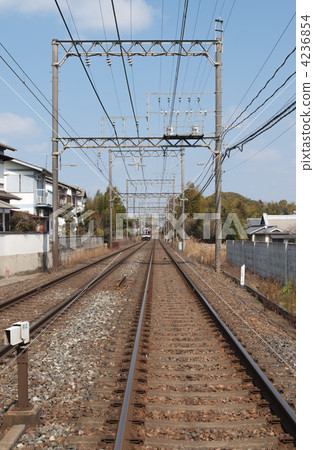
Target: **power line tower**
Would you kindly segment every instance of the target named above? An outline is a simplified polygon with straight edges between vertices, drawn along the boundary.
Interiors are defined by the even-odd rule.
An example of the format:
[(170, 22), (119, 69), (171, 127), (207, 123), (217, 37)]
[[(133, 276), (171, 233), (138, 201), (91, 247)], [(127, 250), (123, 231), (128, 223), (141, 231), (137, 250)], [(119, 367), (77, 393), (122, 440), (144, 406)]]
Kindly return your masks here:
[[(58, 154), (59, 156), (58, 143), (62, 145), (63, 151), (67, 148), (83, 148), (110, 149), (112, 155), (114, 151), (119, 152), (121, 156), (138, 156), (140, 152), (156, 156), (165, 156), (173, 153), (177, 156), (181, 156), (182, 151), (186, 148), (206, 148), (213, 152), (216, 162), (215, 176), (216, 180), (216, 212), (220, 214), (221, 206), (221, 101), (221, 59), (223, 35), (222, 20), (218, 19), (215, 26), (215, 40), (181, 40), (171, 41), (161, 40), (97, 41), (64, 41), (52, 40), (52, 84), (53, 96), (52, 113), (53, 117), (52, 126), (52, 156), (53, 178), (53, 266), (58, 267)], [(120, 137), (115, 133), (115, 137), (60, 137), (58, 133), (58, 71), (65, 62), (74, 57), (87, 58), (89, 62), (95, 57), (104, 56), (107, 60), (114, 56), (130, 58), (137, 56), (178, 56), (182, 57), (193, 56), (204, 56), (215, 69), (216, 84), (215, 95), (215, 135), (190, 132), (186, 134), (165, 133), (161, 136), (141, 136), (131, 137), (126, 136)], [(220, 270), (221, 260), (221, 219), (216, 221), (216, 270)], [(215, 150), (211, 148), (212, 140), (216, 141)], [(62, 50), (63, 54), (59, 59), (58, 50)], [(210, 55), (215, 48), (215, 56)]]

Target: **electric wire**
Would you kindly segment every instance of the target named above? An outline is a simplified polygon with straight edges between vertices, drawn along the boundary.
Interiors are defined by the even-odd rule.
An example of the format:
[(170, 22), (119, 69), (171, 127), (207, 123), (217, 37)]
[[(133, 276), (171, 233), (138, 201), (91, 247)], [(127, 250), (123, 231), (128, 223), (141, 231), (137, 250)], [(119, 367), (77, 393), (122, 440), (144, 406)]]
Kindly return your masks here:
[(240, 105), (244, 99), (247, 95), (253, 85), (261, 72), (272, 54), (284, 35), (290, 24), (294, 18), (296, 14), (297, 13), (294, 13), (288, 22), (278, 39), (261, 67), (251, 83), (243, 96), (240, 101), (238, 105), (230, 118), (229, 122), (230, 120), (231, 122), (232, 118), (238, 109), (239, 109)]
[(115, 7), (114, 2), (114, 0), (111, 0), (111, 4), (114, 18), (115, 26), (118, 38), (118, 41), (120, 49), (124, 73), (126, 81), (129, 98), (134, 119), (137, 132), (138, 137), (139, 135), (138, 123), (137, 121), (131, 92), (128, 77), (125, 63), (124, 58), (119, 29), (117, 19)]
[[(296, 102), (294, 101), (287, 106), (285, 106), (280, 110), (266, 122), (256, 130), (248, 136), (243, 139), (231, 147), (227, 147), (225, 151), (221, 155), (221, 165), (229, 154), (230, 156), (230, 151), (234, 149), (239, 148), (243, 149), (243, 146), (252, 140), (256, 138), (273, 127), (274, 126), (290, 114), (296, 109)], [(207, 188), (211, 182), (215, 177), (214, 172), (209, 178), (201, 190), (191, 199), (187, 202), (190, 203), (200, 197)]]
[[(229, 128), (236, 123), (238, 119), (242, 116), (253, 103), (266, 88), (272, 79), (273, 80), (276, 75), (279, 71), (286, 63), (290, 56), (296, 51), (296, 46), (285, 58), (281, 65), (277, 68), (273, 74), (267, 81), (264, 85), (253, 98), (249, 103), (243, 110), (233, 121), (228, 128)], [(272, 96), (267, 98), (266, 101), (262, 104), (265, 104), (267, 100), (271, 98), (279, 89), (283, 87), (286, 83), (296, 72), (289, 76), (284, 83), (272, 94)], [(254, 110), (254, 112), (249, 115), (251, 115), (255, 112)], [(236, 124), (239, 125), (239, 123)]]
[[(58, 10), (63, 22), (70, 37), (73, 46), (74, 46), (79, 58), (81, 64), (86, 75), (99, 102), (105, 114), (113, 128), (116, 138), (118, 138), (117, 132), (115, 126), (112, 121), (106, 109), (103, 104), (97, 91), (89, 74), (87, 70), (80, 54), (77, 48), (77, 46), (74, 40), (70, 30), (62, 12), (57, 0), (54, 0)], [(124, 160), (124, 166), (127, 173), (128, 177), (130, 177), (129, 174), (127, 167)]]
[[(285, 86), (290, 79), (297, 73), (295, 72), (288, 76), (288, 77), (271, 95), (264, 100), (262, 104), (261, 104), (253, 111), (247, 116), (239, 122), (237, 122), (235, 126), (238, 126), (248, 119), (254, 114), (262, 107), (272, 98), (273, 98), (276, 93)], [(233, 124), (231, 124), (228, 128), (223, 135), (224, 136), (226, 135), (228, 131), (230, 131), (231, 128)]]
[[(180, 46), (179, 53), (177, 59), (176, 71), (175, 76), (174, 85), (172, 95), (172, 99), (170, 111), (169, 125), (171, 126), (172, 124), (174, 109), (175, 100), (177, 88), (178, 80), (179, 73), (181, 60), (182, 49)], [(185, 0), (183, 11), (182, 22), (181, 27), (180, 38), (181, 43), (183, 41), (184, 35), (188, 8), (189, 0)]]
[(57, 7), (59, 13), (68, 33), (77, 53), (81, 64), (85, 73), (94, 92), (105, 114), (113, 128), (115, 132), (116, 138), (117, 136), (116, 131), (113, 123), (105, 107), (104, 106), (102, 101), (97, 91), (87, 70), (80, 54), (78, 50), (77, 45), (74, 40), (71, 32), (61, 10), (57, 0), (54, 0)]
[(249, 157), (242, 161), (238, 164), (230, 168), (225, 170), (224, 172), (228, 172), (238, 167), (253, 158), (260, 153), (270, 146), (271, 144), (277, 140), (287, 132), (293, 127), (295, 126), (295, 123), (294, 123), (288, 127), (288, 128), (275, 138), (269, 142), (262, 148)]
[[(36, 94), (32, 90), (5, 59), (0, 55), (0, 58), (7, 66), (24, 86), (33, 96), (40, 104), (51, 117), (53, 117), (52, 113), (44, 104)], [(25, 72), (5, 48), (2, 44), (1, 45), (15, 62), (20, 69), (27, 78), (38, 91), (44, 98), (53, 109), (52, 104), (35, 84)], [(98, 167), (93, 160), (89, 156), (82, 148), (84, 154), (95, 167)], [(70, 134), (68, 132), (60, 122), (57, 123), (70, 138)], [(71, 129), (76, 135), (78, 135), (76, 131), (71, 126), (64, 118), (62, 118), (64, 121)], [(106, 177), (102, 170), (98, 168), (98, 169), (102, 174), (107, 181), (110, 181)]]

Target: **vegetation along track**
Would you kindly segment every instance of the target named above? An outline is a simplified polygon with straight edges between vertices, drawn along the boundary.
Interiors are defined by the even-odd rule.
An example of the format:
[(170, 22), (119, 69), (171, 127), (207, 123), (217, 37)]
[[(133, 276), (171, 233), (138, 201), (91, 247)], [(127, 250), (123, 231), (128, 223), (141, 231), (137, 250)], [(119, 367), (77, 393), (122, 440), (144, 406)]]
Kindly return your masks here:
[[(186, 276), (182, 279), (183, 274), (160, 243), (156, 243), (156, 249), (149, 266), (141, 310), (137, 311), (139, 326), (130, 330), (123, 326), (120, 331), (119, 350), (112, 358), (120, 362), (119, 374), (107, 409), (106, 418), (98, 444), (99, 448), (167, 448), (206, 448), (213, 449), (258, 448), (295, 448), (295, 417), (293, 412), (230, 332), (226, 328), (199, 291)], [(129, 340), (133, 340), (133, 353)]]
[[(29, 321), (31, 334), (37, 330), (71, 302), (92, 287), (104, 277), (117, 267), (145, 244), (141, 243), (132, 245), (118, 252), (115, 252), (97, 261), (59, 277), (49, 282), (13, 297), (5, 300), (0, 303), (1, 316), (0, 319), (0, 329), (4, 330), (7, 327), (18, 321)], [(11, 351), (11, 346), (7, 345), (5, 346), (0, 346), (0, 357)]]

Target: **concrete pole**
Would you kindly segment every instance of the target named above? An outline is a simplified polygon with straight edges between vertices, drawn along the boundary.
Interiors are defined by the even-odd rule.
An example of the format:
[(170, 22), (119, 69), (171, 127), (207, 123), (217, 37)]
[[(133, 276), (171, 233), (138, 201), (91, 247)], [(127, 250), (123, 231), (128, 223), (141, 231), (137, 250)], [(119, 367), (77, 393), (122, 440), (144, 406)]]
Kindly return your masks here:
[(55, 40), (52, 43), (52, 174), (53, 182), (52, 180), (53, 188), (53, 219), (52, 223), (53, 231), (53, 242), (52, 246), (53, 260), (53, 268), (56, 269), (59, 263), (58, 259), (58, 187), (58, 141), (56, 140), (58, 137), (58, 45)]
[[(215, 136), (216, 140), (215, 153), (215, 212), (217, 215), (215, 231), (215, 269), (218, 273), (221, 269), (221, 193), (221, 140), (222, 122), (221, 79), (221, 66), (222, 44), (222, 32), (220, 37), (216, 39), (215, 51), (216, 55), (215, 76)], [(222, 28), (222, 21), (216, 21), (216, 26), (219, 22)]]
[[(173, 180), (173, 203), (172, 207), (173, 211), (173, 217), (175, 221), (175, 177)], [(172, 240), (174, 244), (175, 238), (175, 229), (173, 225), (173, 231)]]
[[(184, 149), (181, 149), (181, 186), (182, 206), (182, 215), (184, 215), (185, 211), (185, 202), (184, 183)], [(184, 251), (185, 245), (184, 235), (185, 233), (185, 223), (183, 220), (182, 227), (183, 231), (182, 244), (182, 251)]]
[(128, 242), (128, 217), (129, 205), (128, 188), (128, 178), (126, 181), (126, 196), (127, 194), (126, 203), (126, 211), (127, 209), (126, 213), (127, 217), (126, 222), (126, 239)]
[(111, 249), (112, 247), (113, 234), (112, 213), (113, 204), (112, 195), (112, 152), (110, 148), (109, 151), (109, 223), (109, 245)]

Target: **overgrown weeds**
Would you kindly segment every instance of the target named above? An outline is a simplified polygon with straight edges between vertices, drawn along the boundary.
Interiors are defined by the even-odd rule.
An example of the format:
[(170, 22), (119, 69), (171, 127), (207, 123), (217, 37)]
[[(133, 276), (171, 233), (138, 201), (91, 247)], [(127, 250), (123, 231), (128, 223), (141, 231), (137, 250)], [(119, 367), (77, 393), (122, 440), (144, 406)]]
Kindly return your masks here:
[[(296, 313), (296, 288), (294, 284), (290, 282), (286, 285), (275, 280), (271, 279), (264, 278), (246, 269), (245, 278), (245, 284), (256, 290), (262, 294), (267, 298), (285, 309), (290, 312)], [(240, 277), (240, 267), (236, 266), (231, 263), (226, 261), (223, 265), (222, 269), (239, 279)]]

